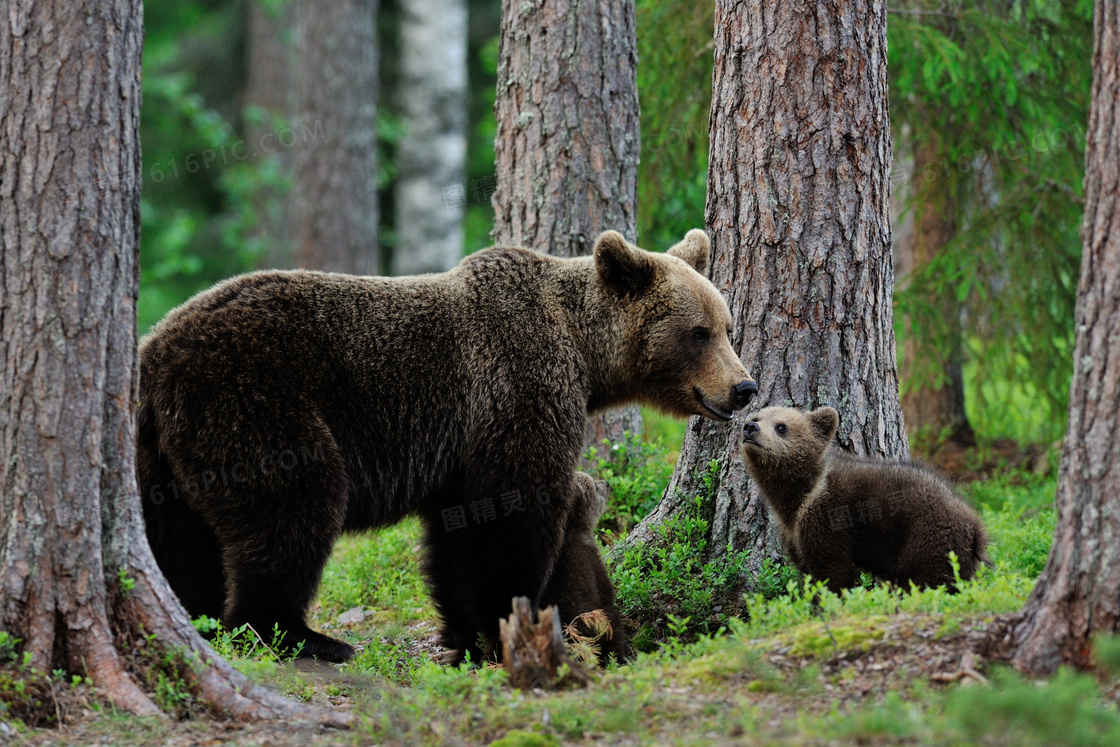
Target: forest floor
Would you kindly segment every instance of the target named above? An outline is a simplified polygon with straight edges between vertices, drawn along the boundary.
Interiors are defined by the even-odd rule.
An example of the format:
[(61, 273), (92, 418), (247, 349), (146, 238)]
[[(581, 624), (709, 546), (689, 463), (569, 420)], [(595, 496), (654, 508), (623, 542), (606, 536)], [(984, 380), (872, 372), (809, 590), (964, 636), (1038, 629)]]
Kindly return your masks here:
[[(244, 725), (216, 720), (190, 708), (190, 696), (170, 681), (162, 696), (176, 703), (183, 720), (134, 718), (106, 711), (80, 684), (60, 704), (61, 727), (28, 729), (16, 723), (0, 724), (0, 742), (33, 745), (331, 745), (414, 744), (451, 745), (666, 744), (789, 745), (878, 744), (1120, 744), (1120, 713), (1116, 708), (1120, 647), (1112, 640), (1099, 641), (1098, 672), (1062, 672), (1046, 681), (1025, 680), (991, 655), (992, 630), (1022, 605), (1045, 561), (1053, 527), (1054, 459), (1048, 451), (989, 449), (959, 456), (960, 463), (944, 465), (956, 477), (972, 477), (960, 489), (980, 512), (991, 534), (993, 565), (952, 596), (941, 590), (903, 592), (869, 583), (837, 597), (795, 575), (780, 575), (785, 587), (746, 596), (743, 607), (725, 616), (701, 597), (658, 618), (657, 594), (616, 576), (621, 605), (643, 650), (627, 665), (592, 670), (589, 686), (561, 691), (515, 690), (497, 665), (454, 668), (442, 665), (431, 608), (419, 572), (419, 526), (412, 520), (373, 535), (342, 540), (328, 568), (314, 613), (316, 626), (357, 646), (356, 658), (344, 666), (279, 661), (247, 634), (219, 634), (214, 647), (248, 675), (297, 699), (356, 714), (352, 731), (325, 731), (294, 723)], [(653, 501), (673, 455), (654, 449), (599, 461), (597, 469), (626, 504), (635, 489)], [(673, 553), (644, 580), (657, 589), (682, 582), (666, 570)], [(710, 578), (709, 569), (684, 565), (699, 577)]]

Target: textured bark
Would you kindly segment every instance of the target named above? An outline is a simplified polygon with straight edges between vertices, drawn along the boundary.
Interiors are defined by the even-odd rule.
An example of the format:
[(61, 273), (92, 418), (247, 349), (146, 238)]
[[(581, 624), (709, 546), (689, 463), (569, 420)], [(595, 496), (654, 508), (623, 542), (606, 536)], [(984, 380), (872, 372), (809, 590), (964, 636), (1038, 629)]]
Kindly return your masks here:
[[(263, 151), (266, 146), (271, 149), (272, 141), (264, 136), (270, 134), (275, 138), (277, 122), (283, 122), (284, 126), (308, 123), (290, 121), (296, 104), (293, 78), (295, 67), (293, 38), (294, 28), (294, 8), (291, 2), (263, 4), (263, 0), (249, 0), (247, 11), (245, 105), (265, 113), (262, 120), (249, 119), (245, 126), (246, 139), (252, 151), (279, 162), (282, 173), (290, 174), (293, 167), (291, 149), (279, 148), (270, 153)], [(260, 218), (255, 234), (267, 240), (267, 249), (261, 261), (264, 267), (288, 267), (292, 266), (291, 212), (287, 208), (288, 195), (266, 190), (254, 197), (254, 207)]]
[[(636, 198), (640, 135), (636, 74), (637, 55), (633, 0), (503, 0), (495, 113), (497, 121), (496, 156), (495, 227), (491, 235), (495, 244), (524, 246), (556, 256), (570, 257), (590, 254), (596, 237), (605, 229), (619, 230), (629, 241), (636, 241)], [(619, 439), (624, 431), (641, 432), (640, 411), (635, 407), (591, 419), (588, 426), (588, 443), (599, 444), (603, 438)]]
[[(907, 327), (903, 348), (901, 379), (903, 383), (902, 406), (908, 433), (919, 441), (925, 450), (934, 449), (942, 439), (965, 446), (975, 445), (975, 437), (965, 410), (963, 371), (962, 309), (954, 289), (929, 288), (927, 300), (938, 315), (944, 333), (935, 345), (917, 329), (913, 319), (906, 319)], [(942, 157), (939, 139), (934, 134), (915, 149), (912, 185), (915, 192), (916, 224), (909, 240), (908, 273), (920, 273), (957, 234), (956, 209), (949, 181), (943, 178), (928, 178)]]
[[(706, 223), (713, 242), (712, 281), (725, 296), (737, 324), (733, 343), (761, 388), (755, 405), (835, 406), (842, 416), (838, 439), (845, 448), (861, 455), (907, 457), (908, 451), (899, 399), (893, 331), (888, 185), (891, 154), (887, 105), (885, 7), (881, 1), (838, 4), (719, 0), (716, 10), (715, 53)], [(739, 453), (741, 419), (728, 425), (695, 418), (690, 422), (676, 470), (660, 506), (627, 538), (627, 544), (654, 540), (655, 526), (688, 507), (692, 497), (704, 494), (713, 552), (718, 556), (728, 547), (751, 550), (751, 570), (776, 553), (776, 529), (755, 487), (749, 485)], [(714, 459), (718, 464), (707, 490), (704, 479)]]
[(395, 228), (397, 240), (392, 257), (394, 275), (447, 271), (460, 261), (463, 251), (463, 202), (444, 193), (464, 182), (466, 152), (467, 40), (467, 0), (410, 0), (400, 8), (399, 110), (407, 126), (399, 144), (395, 196)]
[[(159, 710), (137, 682), (137, 667), (158, 666), (163, 652), (179, 652), (199, 665), (183, 668), (203, 699), (236, 717), (304, 717), (323, 723), (345, 724), (339, 715), (319, 712), (248, 684), (202, 642), (166, 584), (147, 546), (135, 482), (136, 308), (138, 269), (140, 170), (139, 124), (142, 12), (140, 0), (104, 0), (58, 3), (11, 0), (0, 15), (0, 143), (0, 451), (0, 628), (18, 638), (34, 669), (49, 673), (54, 668), (89, 676), (104, 696), (129, 713), (154, 714)], [(135, 582), (131, 591), (122, 589), (118, 572)]]
[(1100, 0), (1095, 11), (1094, 77), (1088, 131), (1085, 183), (1086, 208), (1082, 229), (1083, 253), (1076, 314), (1077, 326), (1069, 418), (1056, 497), (1058, 520), (1048, 562), (1024, 608), (1013, 638), (1019, 644), (1013, 663), (1029, 672), (1050, 672), (1063, 662), (1085, 667), (1091, 663), (1090, 639), (1093, 634), (1120, 632), (1120, 441), (1116, 438), (1120, 430), (1120, 11), (1112, 0)]
[(295, 260), (297, 267), (358, 274), (378, 274), (379, 268), (377, 233), (379, 211), (377, 181), (377, 0), (295, 0), (297, 48), (296, 82), (300, 123), (321, 122), (323, 136), (314, 142), (300, 143), (295, 149), (295, 180), (290, 198), (295, 226)]

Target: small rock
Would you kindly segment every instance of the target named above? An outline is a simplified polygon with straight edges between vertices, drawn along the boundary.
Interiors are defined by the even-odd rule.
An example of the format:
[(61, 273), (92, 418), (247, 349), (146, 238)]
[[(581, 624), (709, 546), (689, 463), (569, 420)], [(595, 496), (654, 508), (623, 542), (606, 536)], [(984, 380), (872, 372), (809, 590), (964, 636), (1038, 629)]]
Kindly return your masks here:
[(360, 606), (356, 606), (339, 615), (338, 622), (341, 625), (350, 625), (361, 621), (365, 618), (365, 614), (363, 610)]

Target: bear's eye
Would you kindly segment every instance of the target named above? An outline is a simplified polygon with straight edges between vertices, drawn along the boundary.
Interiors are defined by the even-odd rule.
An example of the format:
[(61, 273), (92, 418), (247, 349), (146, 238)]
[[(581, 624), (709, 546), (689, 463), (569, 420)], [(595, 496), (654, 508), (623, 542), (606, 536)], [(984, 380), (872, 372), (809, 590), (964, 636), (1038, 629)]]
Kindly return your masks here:
[(775, 431), (780, 435), (784, 435), (787, 431), (787, 427), (785, 423), (781, 423), (776, 426)]
[(707, 342), (710, 338), (710, 333), (708, 329), (703, 327), (697, 327), (693, 329), (691, 334), (693, 341), (700, 343)]

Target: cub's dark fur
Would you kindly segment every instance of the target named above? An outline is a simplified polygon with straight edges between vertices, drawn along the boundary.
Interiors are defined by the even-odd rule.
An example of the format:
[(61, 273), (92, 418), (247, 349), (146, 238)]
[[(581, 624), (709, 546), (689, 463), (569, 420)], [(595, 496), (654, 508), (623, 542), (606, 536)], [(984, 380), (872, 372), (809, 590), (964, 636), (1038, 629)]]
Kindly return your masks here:
[(827, 579), (833, 592), (856, 585), (860, 569), (907, 589), (911, 581), (921, 587), (952, 585), (954, 578), (948, 552), (957, 554), (962, 580), (970, 579), (986, 558), (987, 535), (981, 521), (944, 480), (930, 470), (913, 464), (856, 458), (831, 447), (840, 421), (837, 411), (828, 406), (809, 413), (792, 408), (770, 407), (750, 417), (744, 428), (742, 454), (748, 468), (778, 520), (784, 544), (797, 569), (818, 579)]
[[(508, 613), (512, 596), (527, 596), (540, 607), (560, 599), (566, 615), (587, 612), (609, 600), (597, 567), (574, 545), (568, 576), (554, 577), (579, 495), (576, 470), (587, 414), (638, 400), (674, 413), (728, 420), (756, 389), (730, 344), (731, 317), (724, 300), (704, 276), (710, 245), (702, 231), (692, 231), (667, 254), (646, 253), (611, 231), (599, 236), (592, 257), (560, 259), (518, 248), (494, 248), (474, 254), (448, 273), (402, 278), (358, 277), (304, 271), (255, 273), (226, 281), (174, 310), (141, 342), (138, 468), (150, 543), (161, 567), (190, 614), (220, 617), (229, 628), (247, 622), (264, 632), (278, 622), (290, 645), (304, 640), (304, 653), (335, 661), (352, 656), (351, 646), (308, 629), (304, 616), (339, 533), (383, 527), (413, 513), (424, 523), (426, 573), (448, 646), (478, 658), (498, 640), (498, 618)], [(586, 584), (583, 566), (596, 577), (594, 595)]]
[[(597, 491), (594, 480), (585, 473), (577, 471), (574, 485), (576, 499), (567, 528), (563, 547), (545, 596), (560, 607), (560, 618), (566, 625), (586, 611), (599, 609), (606, 615), (611, 627), (611, 634), (599, 640), (600, 659), (605, 664), (611, 654), (620, 662), (627, 658), (628, 646), (620, 612), (615, 604), (615, 593), (594, 537), (594, 530), (606, 506), (606, 496)], [(581, 634), (591, 636), (593, 632), (587, 625), (576, 624)]]

